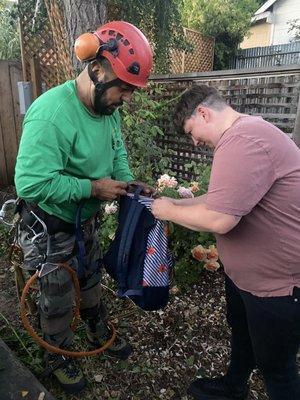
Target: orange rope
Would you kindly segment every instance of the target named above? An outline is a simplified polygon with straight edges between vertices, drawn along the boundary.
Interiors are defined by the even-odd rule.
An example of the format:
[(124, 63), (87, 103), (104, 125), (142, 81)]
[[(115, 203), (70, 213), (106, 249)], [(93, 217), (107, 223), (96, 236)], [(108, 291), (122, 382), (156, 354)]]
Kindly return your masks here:
[[(109, 325), (112, 331), (112, 337), (101, 347), (91, 351), (82, 351), (78, 352), (65, 350), (51, 345), (42, 339), (35, 331), (31, 325), (29, 320), (27, 316), (26, 303), (26, 297), (31, 286), (37, 280), (38, 276), (38, 272), (36, 272), (26, 283), (22, 293), (20, 306), (21, 310), (21, 318), (25, 328), (29, 334), (35, 341), (37, 343), (48, 351), (54, 353), (60, 354), (65, 356), (74, 357), (78, 357), (91, 356), (99, 354), (108, 348), (114, 341), (116, 337), (116, 331), (112, 323), (109, 322)], [(75, 300), (76, 306), (74, 316), (74, 320), (71, 327), (74, 331), (79, 319), (80, 291), (80, 287), (76, 273), (73, 269), (66, 264), (60, 264), (60, 266), (68, 270), (71, 276), (75, 289)]]

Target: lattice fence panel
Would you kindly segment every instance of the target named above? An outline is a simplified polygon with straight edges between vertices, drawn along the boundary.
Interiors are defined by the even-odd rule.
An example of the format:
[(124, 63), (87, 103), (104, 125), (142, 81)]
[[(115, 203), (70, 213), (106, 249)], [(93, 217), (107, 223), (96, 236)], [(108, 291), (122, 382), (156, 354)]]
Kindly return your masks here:
[(171, 73), (178, 74), (178, 73), (191, 72), (210, 71), (213, 69), (214, 51), (214, 38), (204, 36), (200, 33), (194, 30), (184, 28), (184, 34), (187, 40), (192, 46), (192, 50), (191, 52), (176, 50), (171, 50)]
[[(197, 76), (192, 80), (184, 77), (180, 80), (165, 79), (161, 82), (156, 81), (155, 85), (158, 84), (165, 89), (161, 95), (153, 97), (157, 100), (169, 100), (173, 99), (194, 83), (211, 85), (217, 88), (221, 94), (233, 108), (242, 113), (253, 115), (260, 115), (266, 120), (272, 123), (291, 136), (293, 131), (299, 98), (300, 86), (300, 73), (285, 74), (287, 75), (271, 76), (242, 77), (211, 79), (207, 77), (199, 79)], [(184, 165), (193, 161), (197, 163), (211, 163), (212, 159), (212, 151), (208, 148), (198, 148), (194, 147), (189, 138), (176, 132), (172, 122), (172, 117), (176, 102), (170, 102), (169, 107), (165, 110), (165, 114), (159, 124), (166, 135), (160, 140), (159, 145), (166, 148), (167, 154), (171, 156), (172, 160), (171, 169), (176, 173), (178, 177), (187, 178), (197, 178), (192, 174), (186, 171)]]
[(66, 32), (64, 26), (63, 16), (59, 8), (57, 1), (49, 0), (44, 0), (45, 2), (52, 31), (53, 38), (58, 56), (59, 65), (60, 81), (64, 81), (68, 79), (74, 78), (74, 71), (73, 71), (71, 59), (67, 45), (68, 42)]
[(22, 47), (22, 59), (24, 78), (26, 80), (31, 80), (30, 62), (34, 58), (38, 59), (40, 68), (42, 81), (46, 84), (46, 88), (50, 88), (73, 76), (72, 65), (66, 47), (65, 33), (63, 26), (63, 19), (56, 0), (46, 0), (45, 3), (49, 15), (44, 17), (44, 21), (36, 27), (34, 24), (34, 10), (28, 8), (22, 0), (19, 0), (19, 11), (21, 35)]

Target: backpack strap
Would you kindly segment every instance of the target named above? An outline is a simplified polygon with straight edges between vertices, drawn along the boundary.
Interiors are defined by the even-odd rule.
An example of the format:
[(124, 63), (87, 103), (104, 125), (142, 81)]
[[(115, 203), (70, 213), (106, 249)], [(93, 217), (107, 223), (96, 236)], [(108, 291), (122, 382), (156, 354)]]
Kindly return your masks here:
[[(138, 221), (143, 210), (143, 206), (138, 202), (139, 196), (143, 189), (142, 187), (138, 187), (135, 192), (129, 208), (129, 210), (124, 223), (125, 228), (122, 233), (120, 240), (120, 244), (119, 248), (117, 264), (117, 272), (119, 277), (119, 281), (120, 293), (126, 289), (126, 281), (128, 270), (129, 256), (132, 242)], [(119, 294), (122, 295), (122, 293)]]
[(139, 197), (143, 190), (143, 187), (142, 186), (138, 186), (134, 193), (134, 195), (133, 199), (137, 201), (139, 200)]

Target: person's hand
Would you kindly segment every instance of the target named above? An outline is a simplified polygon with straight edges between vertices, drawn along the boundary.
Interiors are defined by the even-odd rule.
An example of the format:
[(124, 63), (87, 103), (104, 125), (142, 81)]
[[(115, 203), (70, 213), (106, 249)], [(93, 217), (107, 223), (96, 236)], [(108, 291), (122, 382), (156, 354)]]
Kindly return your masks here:
[(97, 199), (105, 201), (110, 201), (114, 200), (120, 196), (121, 195), (126, 195), (127, 193), (126, 188), (127, 190), (128, 185), (126, 182), (118, 181), (107, 178), (103, 179), (92, 181), (92, 190), (91, 197), (97, 198)]
[(137, 186), (141, 186), (143, 189), (141, 193), (142, 195), (147, 196), (154, 196), (152, 195), (156, 194), (156, 189), (145, 183), (140, 181), (129, 181), (128, 184), (129, 190), (132, 189), (132, 190), (136, 189)]
[(170, 216), (170, 212), (173, 207), (174, 207), (174, 203), (170, 200), (173, 200), (166, 197), (162, 197), (153, 201), (151, 208), (152, 213), (156, 219), (165, 220), (169, 220)]

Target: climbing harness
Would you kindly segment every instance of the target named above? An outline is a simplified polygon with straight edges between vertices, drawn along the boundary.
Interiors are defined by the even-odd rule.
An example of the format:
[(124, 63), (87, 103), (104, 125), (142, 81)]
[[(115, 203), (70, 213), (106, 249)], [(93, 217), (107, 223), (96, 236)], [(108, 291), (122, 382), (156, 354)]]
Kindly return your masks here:
[[(102, 346), (96, 349), (89, 351), (71, 351), (59, 348), (51, 345), (42, 339), (36, 332), (32, 326), (28, 318), (28, 308), (33, 312), (33, 307), (28, 305), (28, 297), (29, 291), (37, 280), (59, 268), (63, 268), (67, 270), (71, 277), (75, 290), (75, 308), (71, 328), (74, 332), (80, 318), (79, 308), (80, 306), (80, 290), (79, 277), (76, 272), (66, 263), (54, 264), (46, 261), (50, 253), (50, 236), (45, 222), (33, 211), (29, 210), (30, 215), (35, 219), (34, 223), (26, 226), (32, 234), (31, 243), (37, 243), (42, 239), (47, 238), (46, 252), (43, 261), (35, 274), (30, 277), (26, 283), (23, 276), (24, 287), (18, 289), (22, 289), (22, 293), (20, 297), (20, 303), (21, 319), (26, 330), (36, 343), (50, 352), (70, 357), (81, 357), (97, 355), (101, 353), (113, 344), (116, 338), (116, 330), (112, 323), (108, 322), (109, 327), (112, 333), (111, 338)], [(10, 199), (3, 204), (0, 210), (0, 222), (11, 228), (16, 227), (20, 221), (20, 217), (18, 220), (8, 221), (7, 217), (7, 213), (17, 210), (20, 200)], [(83, 204), (80, 204), (76, 218), (76, 229), (75, 229), (79, 250), (79, 263), (84, 269), (86, 259), (83, 238), (83, 232), (81, 226), (81, 212)], [(15, 242), (11, 245), (10, 256), (12, 262), (13, 254), (20, 248)], [(79, 271), (81, 278), (84, 270)], [(15, 270), (16, 272), (16, 265), (13, 263)]]
[(7, 226), (12, 227), (14, 226), (14, 222), (8, 222), (6, 219), (6, 214), (8, 213), (9, 209), (14, 210), (16, 205), (17, 200), (13, 199), (8, 199), (10, 200), (5, 201), (2, 206), (0, 210), (0, 222)]

